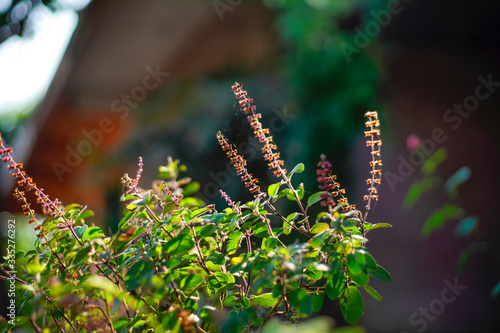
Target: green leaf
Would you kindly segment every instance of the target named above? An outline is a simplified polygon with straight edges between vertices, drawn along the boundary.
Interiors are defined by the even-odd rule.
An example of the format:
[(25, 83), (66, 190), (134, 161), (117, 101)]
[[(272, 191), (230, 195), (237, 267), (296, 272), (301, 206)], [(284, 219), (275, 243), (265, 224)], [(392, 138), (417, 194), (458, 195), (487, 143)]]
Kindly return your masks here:
[(209, 276), (207, 280), (209, 285), (217, 292), (222, 292), (220, 291), (228, 290), (234, 288), (235, 282), (234, 276), (228, 273), (219, 272), (215, 272), (213, 275)]
[(213, 224), (209, 224), (204, 226), (199, 230), (198, 235), (202, 237), (210, 236), (214, 234), (217, 230), (218, 229), (217, 225)]
[(213, 252), (205, 259), (208, 261), (210, 261), (217, 265), (221, 265), (225, 264), (226, 260), (225, 254), (217, 252)]
[(355, 255), (352, 253), (351, 253), (346, 256), (347, 262), (347, 266), (350, 273), (356, 275), (360, 273), (364, 265), (362, 265), (356, 261)]
[(311, 297), (307, 291), (303, 289), (299, 288), (289, 292), (288, 297), (291, 305), (295, 307), (300, 313), (306, 314), (310, 314), (312, 309), (312, 304)]
[(267, 308), (273, 308), (277, 302), (277, 298), (274, 297), (272, 293), (266, 293), (258, 295), (252, 298), (250, 298), (250, 306), (254, 307), (261, 306)]
[(289, 235), (291, 232), (291, 227), (290, 223), (286, 220), (284, 221), (283, 222), (283, 231), (285, 235)]
[(304, 171), (304, 167), (305, 168), (303, 163), (300, 163), (298, 164), (294, 167), (290, 173), (291, 174), (298, 173), (302, 173)]
[(414, 182), (406, 194), (403, 203), (403, 208), (407, 209), (413, 206), (423, 193), (432, 189), (435, 183), (434, 178), (424, 178), (423, 180)]
[(272, 198), (276, 197), (280, 186), (281, 186), (281, 181), (280, 183), (270, 184), (267, 191), (270, 198)]
[(378, 265), (377, 264), (377, 268), (374, 270), (369, 269), (368, 271), (369, 275), (380, 280), (387, 281), (391, 281), (391, 279), (392, 279), (390, 275), (382, 266)]
[(261, 247), (263, 250), (270, 249), (274, 249), (277, 243), (277, 239), (272, 237), (268, 237), (270, 238), (264, 238), (262, 242)]
[(211, 206), (206, 206), (208, 207), (205, 207), (191, 211), (190, 219), (192, 219), (203, 214), (204, 213), (213, 209)]
[(316, 293), (316, 292), (312, 294), (312, 310), (315, 312), (317, 312), (321, 310), (324, 301), (324, 297), (325, 293), (324, 292), (320, 293)]
[(455, 228), (455, 232), (458, 236), (465, 237), (470, 235), (477, 226), (478, 224), (478, 217), (476, 216), (470, 216), (465, 218), (460, 221), (459, 222)]
[(244, 296), (241, 297), (241, 302), (244, 308), (246, 308), (250, 307), (250, 302), (248, 298)]
[(35, 275), (41, 272), (44, 268), (45, 267), (41, 265), (39, 261), (39, 257), (37, 256), (33, 261), (28, 263), (25, 267), (29, 274), (31, 275)]
[(334, 300), (340, 297), (340, 296), (344, 290), (346, 281), (344, 272), (340, 271), (338, 271), (333, 273), (328, 277), (326, 285), (326, 290), (328, 298), (332, 300)]
[(132, 217), (137, 213), (134, 211), (128, 211), (128, 209), (125, 215), (120, 221), (118, 225), (118, 229), (122, 229), (122, 228), (126, 223), (132, 219)]
[(341, 311), (346, 321), (350, 324), (356, 324), (360, 319), (363, 313), (363, 302), (362, 297), (358, 289), (353, 286), (349, 286), (345, 291), (342, 296), (341, 301)]
[(313, 234), (317, 234), (321, 232), (329, 229), (329, 225), (326, 223), (315, 223), (311, 229), (311, 233)]
[(202, 275), (198, 274), (190, 274), (183, 278), (179, 284), (179, 287), (182, 291), (186, 288), (193, 288), (199, 285), (204, 279)]
[(120, 201), (126, 201), (139, 198), (140, 197), (136, 194), (131, 194), (125, 195), (125, 194), (121, 196)]
[(198, 198), (192, 197), (186, 197), (182, 199), (180, 204), (182, 208), (183, 207), (200, 207), (204, 205), (205, 204), (204, 201)]
[(369, 253), (365, 253), (364, 255), (365, 259), (365, 267), (368, 269), (375, 270), (377, 269), (377, 265), (374, 259)]
[(182, 234), (173, 239), (172, 239), (163, 245), (163, 249), (169, 256), (173, 256), (182, 255), (192, 249), (195, 243), (191, 238), (191, 236), (186, 234)]
[(369, 281), (369, 276), (366, 270), (361, 270), (358, 274), (354, 274), (349, 271), (349, 278), (353, 281), (362, 286), (367, 285)]
[(311, 242), (311, 247), (315, 248), (315, 249), (320, 247), (323, 245), (324, 241), (324, 240), (328, 234), (327, 230), (319, 233), (314, 236)]
[(203, 221), (207, 221), (218, 224), (219, 223), (228, 222), (232, 219), (228, 216), (230, 216), (230, 214), (222, 213), (218, 213), (220, 214), (211, 214), (203, 215), (202, 218)]
[(321, 191), (313, 194), (309, 197), (307, 202), (307, 206), (309, 206), (309, 207), (322, 200), (322, 195), (328, 192), (324, 191)]
[(128, 271), (125, 277), (125, 285), (128, 290), (136, 289), (140, 286), (146, 284), (151, 278), (154, 274), (154, 263), (151, 261), (147, 261), (141, 260), (132, 265)]
[(440, 148), (432, 155), (425, 161), (421, 168), (421, 169), (423, 173), (428, 175), (432, 174), (441, 163), (446, 160), (447, 156), (447, 152), (445, 148)]
[(392, 226), (391, 224), (385, 223), (379, 223), (373, 224), (365, 223), (364, 226), (365, 230), (367, 231), (380, 228), (391, 228)]
[(286, 196), (288, 200), (293, 201), (295, 201), (296, 200), (294, 196), (292, 191), (290, 189), (286, 188), (279, 192), (277, 197), (276, 200), (280, 199), (281, 197)]
[(204, 320), (205, 320), (209, 319), (216, 310), (214, 307), (210, 306), (203, 306), (201, 309), (200, 314), (200, 318)]
[(186, 185), (182, 192), (182, 196), (187, 196), (191, 195), (195, 193), (200, 190), (200, 185), (198, 182), (194, 181)]
[(304, 184), (302, 183), (301, 182), (297, 188), (297, 194), (300, 201), (303, 197), (305, 192), (304, 188)]
[(379, 301), (383, 301), (383, 299), (379, 293), (374, 289), (371, 286), (367, 285), (363, 285), (363, 288), (375, 299)]
[(79, 239), (82, 239), (88, 227), (87, 225), (81, 225), (83, 226), (78, 226), (73, 228), (73, 229), (75, 233)]
[(254, 230), (254, 235), (259, 238), (269, 237), (270, 236), (266, 225), (264, 222), (259, 222), (255, 225)]
[(82, 219), (84, 220), (95, 215), (93, 211), (89, 210), (82, 210), (80, 214), (76, 217), (75, 216), (75, 221), (78, 221)]
[(87, 288), (103, 290), (107, 292), (116, 297), (117, 296), (121, 293), (120, 288), (117, 286), (112, 282), (103, 276), (95, 275), (93, 276), (92, 276), (84, 282), (83, 286), (86, 290)]
[(239, 231), (233, 231), (229, 236), (229, 241), (227, 245), (227, 254), (230, 255), (234, 254), (239, 247), (243, 238), (243, 234)]
[(89, 227), (85, 232), (82, 238), (82, 241), (85, 242), (88, 240), (96, 239), (97, 238), (104, 237), (104, 234), (100, 227)]
[(224, 302), (224, 307), (232, 307), (236, 300), (236, 297), (234, 296), (229, 296)]
[(78, 251), (73, 260), (73, 264), (82, 263), (82, 260), (87, 257), (88, 254), (91, 250), (91, 246), (89, 245), (85, 247)]
[(471, 172), (470, 168), (468, 166), (464, 166), (459, 169), (451, 176), (449, 178), (445, 183), (444, 186), (447, 192), (451, 194), (452, 193), (456, 191), (459, 185), (463, 184), (465, 182), (470, 178)]
[(427, 237), (434, 231), (439, 229), (443, 227), (446, 221), (452, 219), (458, 219), (465, 211), (460, 207), (448, 204), (445, 204), (444, 206), (434, 211), (424, 224), (421, 231), (422, 236)]
[(321, 279), (323, 274), (322, 273), (320, 270), (313, 265), (308, 265), (304, 272), (304, 273), (308, 278), (311, 282), (317, 281), (317, 280)]

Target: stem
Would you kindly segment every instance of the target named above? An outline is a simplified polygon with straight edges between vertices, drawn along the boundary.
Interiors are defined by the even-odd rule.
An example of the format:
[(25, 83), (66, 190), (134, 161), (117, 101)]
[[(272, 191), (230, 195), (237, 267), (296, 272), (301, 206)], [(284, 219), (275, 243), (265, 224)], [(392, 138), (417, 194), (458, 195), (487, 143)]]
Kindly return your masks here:
[(310, 231), (310, 225), (309, 223), (307, 214), (300, 200), (296, 191), (293, 187), (290, 180), (286, 175), (282, 168), (280, 167), (279, 166), (279, 170), (283, 179), (284, 179), (288, 187), (292, 192), (301, 211), (305, 219), (305, 223), (306, 229), (309, 233)]
[(53, 307), (66, 321), (76, 332), (77, 330), (65, 315), (65, 314), (58, 309), (53, 303), (51, 299), (46, 295), (45, 291), (40, 289), (41, 293), (42, 292), (46, 299)]
[(261, 324), (258, 329), (258, 332), (260, 332), (263, 327), (267, 322), (269, 320), (273, 317), (279, 315), (286, 313), (287, 312), (278, 312), (277, 309), (279, 309), (284, 298), (284, 295), (281, 295), (277, 302), (273, 308), (266, 316)]
[(60, 332), (64, 332), (64, 330), (62, 330), (53, 313), (53, 311), (50, 311), (50, 313), (57, 327)]
[(197, 251), (198, 258), (200, 262), (201, 267), (207, 272), (207, 274), (211, 275), (212, 273), (208, 268), (205, 263), (203, 255), (199, 246), (199, 242), (196, 236), (195, 230), (193, 225), (191, 223), (189, 226), (193, 233), (193, 237), (195, 240), (195, 247)]
[(278, 212), (276, 208), (268, 201), (266, 204), (274, 213), (284, 221), (288, 222), (292, 228), (293, 229), (311, 238), (312, 238), (310, 232), (303, 230), (296, 226), (295, 223), (291, 223), (288, 221), (286, 219), (282, 214)]
[(30, 322), (33, 327), (37, 333), (42, 333), (42, 331), (37, 325), (35, 321), (31, 316), (30, 318)]

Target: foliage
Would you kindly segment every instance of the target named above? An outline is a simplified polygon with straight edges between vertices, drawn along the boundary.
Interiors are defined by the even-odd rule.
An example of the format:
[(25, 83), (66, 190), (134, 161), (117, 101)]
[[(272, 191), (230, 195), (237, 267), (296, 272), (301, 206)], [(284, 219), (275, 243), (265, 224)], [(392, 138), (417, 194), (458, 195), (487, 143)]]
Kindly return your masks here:
[(290, 112), (301, 118), (290, 124), (287, 130), (290, 134), (288, 140), (301, 147), (299, 160), (313, 163), (321, 152), (336, 152), (331, 157), (338, 166), (338, 174), (347, 174), (349, 170), (343, 170), (342, 159), (348, 154), (354, 140), (360, 129), (359, 118), (367, 107), (376, 105), (377, 88), (384, 72), (380, 49), (380, 36), (374, 36), (366, 48), (362, 48), (348, 57), (340, 45), (346, 44), (356, 48), (355, 38), (358, 34), (359, 29), (363, 30), (369, 22), (375, 20), (370, 13), (387, 7), (387, 3), (378, 0), (334, 1), (298, 1), (264, 0), (266, 4), (277, 12), (276, 26), (283, 43), (285, 51), (281, 64), (287, 90), (292, 92), (294, 101), (297, 106), (289, 106)]
[[(421, 168), (421, 178), (413, 183), (406, 194), (403, 203), (404, 209), (409, 209), (413, 207), (423, 194), (432, 190), (438, 190), (446, 195), (448, 200), (442, 206), (435, 209), (423, 224), (421, 231), (422, 237), (429, 237), (431, 234), (440, 229), (449, 221), (455, 221), (455, 225), (454, 232), (457, 238), (464, 239), (471, 239), (470, 244), (463, 249), (458, 258), (455, 270), (457, 274), (461, 274), (474, 254), (484, 250), (484, 241), (482, 238), (482, 233), (479, 227), (479, 219), (477, 216), (468, 214), (461, 204), (458, 191), (461, 185), (468, 181), (471, 176), (471, 169), (467, 166), (462, 166), (453, 174), (445, 180), (439, 173), (439, 166), (448, 158), (448, 151), (444, 148), (440, 148), (426, 159)], [(500, 282), (491, 290), (491, 296), (496, 297), (500, 292)], [(424, 148), (420, 146), (419, 138), (413, 137), (412, 140), (416, 140), (414, 149), (421, 149), (424, 153)]]
[[(328, 331), (328, 321), (318, 319), (305, 326), (283, 326), (275, 319), (296, 323), (320, 310), (325, 298), (339, 299), (343, 316), (349, 324), (356, 324), (363, 314), (363, 301), (359, 290), (363, 289), (376, 300), (383, 300), (378, 292), (369, 285), (370, 277), (386, 281), (391, 279), (389, 273), (378, 264), (365, 246), (367, 233), (373, 229), (391, 227), (385, 223), (372, 224), (366, 221), (371, 205), (378, 199), (377, 188), (381, 178), (380, 132), (377, 112), (367, 112), (367, 143), (372, 156), (366, 208), (364, 214), (348, 201), (343, 190), (330, 170), (331, 164), (322, 155), (317, 172), (320, 191), (310, 194), (302, 185), (292, 183), (293, 176), (306, 170), (303, 164), (298, 164), (289, 172), (284, 169), (277, 146), (259, 120), (260, 116), (240, 84), (234, 84), (233, 90), (256, 136), (263, 145), (264, 158), (278, 180), (263, 192), (255, 178), (247, 170), (246, 161), (219, 131), (216, 137), (246, 186), (255, 197), (248, 203), (235, 203), (225, 192), (221, 192), (229, 207), (221, 211), (193, 196), (200, 188), (200, 184), (180, 175), (187, 170), (178, 160), (169, 159), (167, 165), (160, 167), (158, 179), (147, 190), (138, 186), (144, 165), (141, 158), (136, 178), (122, 177), (124, 210), (116, 234), (107, 234), (103, 229), (88, 222), (94, 214), (85, 206), (74, 204), (63, 206), (59, 200), (49, 198), (11, 157), (12, 149), (1, 144), (2, 159), (19, 183), (14, 193), (38, 234), (34, 250), (15, 255), (27, 258), (27, 265), (18, 269), (19, 275), (13, 275), (6, 262), (0, 270), (2, 279), (15, 278), (22, 293), (16, 323), (3, 322), (0, 326), (2, 332), (29, 322), (35, 331), (99, 332), (222, 332), (245, 331), (260, 328), (264, 332), (308, 330), (317, 332)], [(47, 217), (38, 220), (26, 198), (27, 191), (35, 194)], [(296, 203), (296, 211), (283, 213), (276, 208), (278, 201), (289, 200)], [(323, 210), (313, 217), (309, 210), (314, 205), (321, 206)], [(338, 331), (363, 332), (360, 328)], [(290, 243), (291, 235), (298, 239)]]
[(24, 37), (33, 33), (33, 20), (30, 16), (34, 11), (41, 10), (49, 10), (55, 12), (59, 10), (67, 9), (67, 6), (58, 1), (50, 0), (13, 0), (2, 4), (3, 9), (0, 13), (0, 44), (12, 36), (19, 36)]

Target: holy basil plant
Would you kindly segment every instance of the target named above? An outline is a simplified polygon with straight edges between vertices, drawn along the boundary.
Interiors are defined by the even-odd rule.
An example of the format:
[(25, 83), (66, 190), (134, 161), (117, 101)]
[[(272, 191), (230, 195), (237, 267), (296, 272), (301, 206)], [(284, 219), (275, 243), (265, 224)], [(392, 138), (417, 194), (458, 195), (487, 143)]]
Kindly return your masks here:
[[(87, 222), (94, 214), (81, 204), (64, 205), (58, 200), (53, 200), (22, 170), (22, 166), (11, 158), (12, 149), (0, 144), (3, 160), (19, 184), (14, 193), (37, 233), (35, 248), (27, 252), (18, 252), (15, 258), (27, 260), (15, 275), (6, 263), (0, 269), (2, 279), (15, 279), (19, 293), (16, 321), (1, 322), (0, 329), (5, 332), (14, 327), (30, 326), (37, 332), (227, 332), (261, 330), (265, 332), (277, 332), (289, 323), (297, 323), (322, 309), (325, 297), (340, 301), (342, 315), (349, 324), (357, 324), (363, 312), (362, 288), (377, 301), (383, 298), (369, 284), (371, 278), (390, 281), (390, 274), (377, 263), (366, 247), (367, 233), (374, 229), (391, 227), (385, 223), (374, 224), (367, 221), (368, 212), (378, 198), (377, 189), (381, 179), (380, 132), (377, 111), (366, 112), (366, 141), (371, 158), (364, 213), (349, 203), (344, 191), (331, 172), (331, 165), (322, 154), (316, 170), (320, 191), (307, 191), (302, 183), (296, 184), (292, 176), (305, 171), (305, 165), (299, 164), (287, 171), (268, 129), (262, 126), (251, 100), (240, 84), (234, 84), (233, 91), (257, 138), (262, 144), (263, 157), (278, 180), (264, 191), (247, 168), (245, 159), (221, 132), (217, 133), (217, 139), (254, 199), (245, 203), (235, 202), (221, 189), (220, 193), (227, 203), (227, 208), (216, 207), (196, 198), (200, 184), (180, 175), (187, 170), (179, 161), (169, 158), (167, 165), (160, 167), (158, 179), (145, 189), (139, 186), (143, 163), (141, 158), (137, 175), (133, 178), (126, 175), (122, 178), (124, 211), (115, 234)], [(332, 331), (318, 319), (300, 324), (297, 329), (310, 326), (314, 332)], [(44, 211), (45, 217), (37, 216), (27, 200), (27, 192), (33, 193)], [(287, 212), (278, 210), (279, 201), (290, 200), (295, 208)], [(314, 215), (309, 209), (315, 205), (322, 209), (314, 209)]]

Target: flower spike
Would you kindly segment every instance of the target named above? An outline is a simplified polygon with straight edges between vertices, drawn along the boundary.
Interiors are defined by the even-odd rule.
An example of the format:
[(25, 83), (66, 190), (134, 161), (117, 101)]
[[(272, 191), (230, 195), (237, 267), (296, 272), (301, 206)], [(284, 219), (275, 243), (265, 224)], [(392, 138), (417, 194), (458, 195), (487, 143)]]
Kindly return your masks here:
[(264, 144), (262, 150), (265, 159), (268, 163), (269, 168), (273, 170), (273, 174), (278, 177), (286, 178), (286, 169), (283, 169), (284, 161), (280, 159), (280, 154), (276, 145), (273, 141), (272, 136), (269, 136), (269, 128), (263, 128), (259, 120), (262, 116), (261, 114), (255, 112), (256, 106), (252, 104), (254, 99), (248, 98), (246, 91), (242, 90), (242, 84), (236, 82), (232, 87), (232, 89), (237, 99), (239, 99), (239, 105), (247, 115), (247, 119), (254, 132), (255, 137), (259, 140), (259, 142)]
[(367, 129), (364, 133), (367, 138), (366, 145), (371, 148), (371, 154), (372, 160), (369, 162), (371, 169), (370, 173), (371, 177), (367, 179), (368, 191), (367, 195), (364, 196), (364, 200), (367, 201), (365, 219), (371, 207), (372, 200), (378, 201), (378, 192), (377, 187), (381, 182), (381, 177), (382, 173), (380, 167), (382, 166), (382, 162), (380, 152), (380, 146), (382, 145), (382, 141), (380, 138), (380, 123), (377, 111), (369, 111), (364, 114), (368, 119), (365, 123)]
[(319, 189), (326, 192), (321, 197), (324, 199), (320, 202), (322, 206), (327, 206), (330, 210), (335, 204), (335, 200), (333, 199), (339, 196), (341, 197), (336, 201), (339, 203), (344, 203), (348, 205), (342, 207), (343, 211), (354, 210), (356, 206), (349, 204), (348, 199), (344, 195), (346, 190), (340, 188), (340, 184), (336, 182), (337, 176), (331, 174), (331, 168), (332, 164), (326, 159), (326, 155), (322, 154), (320, 156), (320, 160), (317, 165), (318, 166), (317, 173), (318, 177), (317, 180), (319, 184)]
[(217, 138), (222, 148), (226, 153), (234, 167), (238, 175), (240, 176), (244, 183), (251, 193), (253, 193), (255, 198), (261, 197), (263, 198), (266, 196), (265, 193), (261, 192), (260, 187), (258, 184), (258, 179), (254, 179), (251, 174), (249, 174), (246, 168), (247, 161), (240, 155), (238, 153), (237, 148), (230, 144), (225, 136), (219, 131), (217, 134)]

